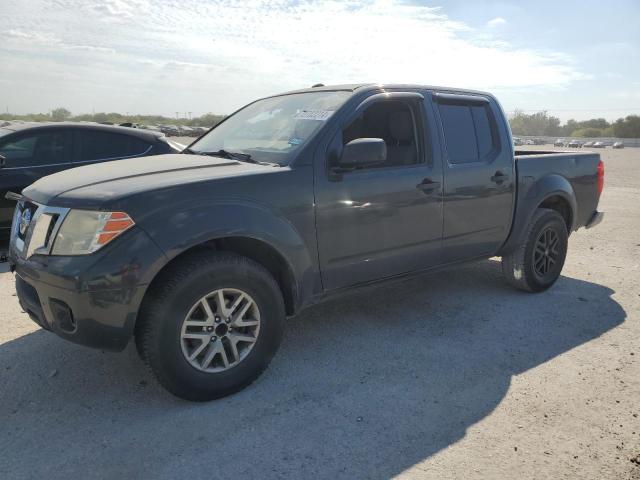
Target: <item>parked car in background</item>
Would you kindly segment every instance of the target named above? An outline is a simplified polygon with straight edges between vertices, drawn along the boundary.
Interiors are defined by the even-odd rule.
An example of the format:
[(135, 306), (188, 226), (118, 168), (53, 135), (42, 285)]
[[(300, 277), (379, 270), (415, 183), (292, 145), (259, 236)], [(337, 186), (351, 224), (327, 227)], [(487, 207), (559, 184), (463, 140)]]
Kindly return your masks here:
[(210, 128), (211, 127), (206, 127), (199, 126), (194, 128), (197, 132), (197, 136), (200, 136), (206, 133), (207, 133)]
[(562, 139), (558, 139), (554, 142), (554, 146), (559, 147), (564, 147), (565, 145), (565, 141)]
[[(541, 292), (551, 287), (561, 275), (571, 231), (599, 224), (603, 215), (596, 209), (604, 183), (604, 166), (597, 153), (514, 151), (507, 119), (493, 95), (481, 92), (417, 86), (345, 85), (307, 89), (262, 99), (242, 108), (184, 150), (183, 154), (88, 166), (43, 178), (19, 194), (9, 256), (21, 307), (37, 324), (70, 341), (101, 349), (123, 350), (134, 336), (139, 353), (163, 386), (176, 395), (191, 400), (209, 400), (237, 392), (255, 380), (266, 368), (282, 340), (286, 318), (332, 294), (344, 293), (354, 287), (461, 262), (500, 256), (506, 281), (525, 292)], [(542, 308), (548, 299), (541, 297), (538, 302), (523, 300), (522, 308)], [(380, 346), (361, 341), (357, 347), (377, 351)], [(38, 350), (34, 350), (29, 361), (37, 361)]]
[(156, 125), (144, 125), (139, 128), (141, 128), (152, 131), (157, 132), (161, 132), (160, 128)]
[(592, 147), (595, 142), (591, 141), (590, 141), (583, 143), (583, 147)]
[(167, 139), (163, 134), (139, 129), (88, 123), (53, 122), (51, 123), (26, 123), (12, 124), (0, 128), (0, 160), (3, 164), (0, 168), (0, 248), (6, 248), (15, 202), (4, 198), (7, 191), (20, 191), (40, 178), (65, 169), (88, 164), (136, 157), (180, 152), (184, 147)]
[(194, 136), (194, 131), (192, 127), (186, 126), (182, 126), (182, 125), (178, 127), (180, 136)]
[(180, 131), (178, 127), (174, 125), (160, 125), (159, 128), (161, 132), (167, 136), (178, 136), (180, 135)]
[(615, 142), (612, 147), (612, 148), (617, 149), (623, 149), (624, 147), (624, 146), (623, 142)]
[(534, 139), (533, 140), (533, 144), (536, 145), (542, 145), (546, 144), (546, 141), (544, 139), (540, 138), (536, 138)]
[(592, 148), (606, 148), (606, 146), (604, 142), (598, 141), (592, 145)]
[(568, 147), (573, 148), (580, 148), (582, 147), (582, 143), (580, 141), (576, 140), (571, 140), (567, 145)]
[(193, 126), (182, 126), (180, 127), (181, 131), (181, 135), (184, 136), (199, 137), (208, 131), (209, 129), (205, 127)]
[(521, 138), (517, 137), (513, 137), (513, 142), (514, 146), (522, 146), (523, 144), (523, 140)]

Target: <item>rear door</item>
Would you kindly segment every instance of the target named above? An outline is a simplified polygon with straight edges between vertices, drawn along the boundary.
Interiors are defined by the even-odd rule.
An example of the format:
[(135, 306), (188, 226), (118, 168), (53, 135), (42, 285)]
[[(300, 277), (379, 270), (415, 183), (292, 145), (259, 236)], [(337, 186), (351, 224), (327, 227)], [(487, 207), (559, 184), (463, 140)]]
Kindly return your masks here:
[(507, 237), (511, 223), (514, 198), (514, 167), (513, 152), (502, 139), (509, 138), (502, 120), (503, 115), (496, 103), (487, 97), (479, 95), (462, 95), (443, 93), (434, 93), (436, 110), (440, 120), (445, 156), (444, 194), (443, 253), (447, 262), (494, 254)]
[(0, 140), (0, 154), (6, 158), (5, 167), (0, 169), (0, 244), (8, 239), (15, 203), (5, 199), (5, 192), (10, 191), (19, 192), (40, 178), (70, 167), (72, 154), (71, 133), (70, 129), (54, 128), (48, 128), (21, 132)]
[(143, 156), (152, 150), (151, 144), (135, 136), (123, 134), (115, 132), (88, 129), (76, 129), (74, 133), (75, 137), (76, 152), (75, 156), (74, 163), (79, 164), (87, 164), (133, 157)]

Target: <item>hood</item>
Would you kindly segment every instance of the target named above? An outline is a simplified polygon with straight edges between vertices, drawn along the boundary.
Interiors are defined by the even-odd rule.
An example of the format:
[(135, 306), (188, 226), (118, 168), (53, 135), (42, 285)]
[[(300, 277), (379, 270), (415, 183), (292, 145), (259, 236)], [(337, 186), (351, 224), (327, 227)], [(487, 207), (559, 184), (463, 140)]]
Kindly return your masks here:
[(207, 181), (225, 177), (232, 177), (273, 171), (275, 167), (247, 163), (215, 157), (198, 155), (168, 154), (107, 162), (79, 167), (59, 172), (42, 178), (24, 190), (23, 194), (28, 198), (39, 203), (54, 206), (72, 206), (82, 200), (88, 201), (92, 204), (120, 199), (137, 193), (185, 184)]

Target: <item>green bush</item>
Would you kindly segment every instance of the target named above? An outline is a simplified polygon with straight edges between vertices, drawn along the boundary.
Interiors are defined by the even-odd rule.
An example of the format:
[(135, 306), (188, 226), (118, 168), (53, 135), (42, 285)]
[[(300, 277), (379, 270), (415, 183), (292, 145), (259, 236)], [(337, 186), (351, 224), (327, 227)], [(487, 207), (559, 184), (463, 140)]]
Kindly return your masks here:
[(601, 137), (605, 136), (602, 129), (596, 128), (582, 128), (571, 132), (571, 137), (592, 138)]

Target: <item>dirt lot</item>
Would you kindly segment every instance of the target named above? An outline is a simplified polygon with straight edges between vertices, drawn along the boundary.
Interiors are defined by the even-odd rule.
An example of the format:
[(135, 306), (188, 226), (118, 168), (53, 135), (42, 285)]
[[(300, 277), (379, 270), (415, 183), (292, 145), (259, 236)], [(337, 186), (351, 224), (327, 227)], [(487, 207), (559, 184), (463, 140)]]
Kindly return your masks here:
[(130, 346), (123, 354), (104, 353), (73, 345), (35, 327), (19, 307), (13, 292), (13, 276), (0, 267), (0, 478), (389, 478), (557, 478), (612, 479), (640, 478), (640, 466), (630, 460), (640, 454), (640, 149), (608, 150), (601, 151), (606, 161), (606, 185), (601, 207), (608, 215), (598, 228), (573, 234), (563, 276), (551, 291), (536, 295), (520, 293), (503, 284), (496, 259), (365, 291), (309, 309), (291, 322), (281, 349), (268, 371), (254, 385), (235, 396), (207, 404), (191, 404), (172, 397), (154, 383)]

